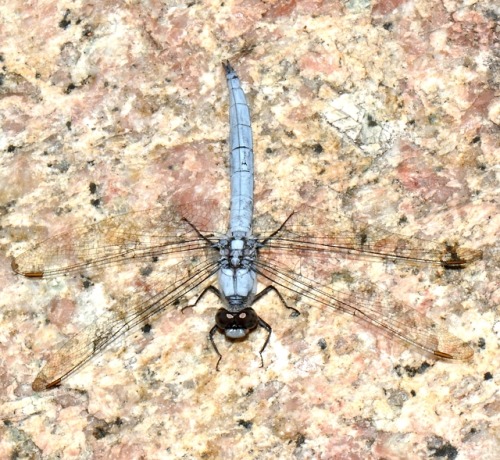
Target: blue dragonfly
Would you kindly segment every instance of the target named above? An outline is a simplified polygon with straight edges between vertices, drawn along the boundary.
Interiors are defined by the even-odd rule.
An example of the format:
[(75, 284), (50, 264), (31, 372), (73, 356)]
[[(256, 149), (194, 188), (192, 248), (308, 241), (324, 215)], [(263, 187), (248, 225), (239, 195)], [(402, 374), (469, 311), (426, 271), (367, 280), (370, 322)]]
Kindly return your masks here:
[[(215, 313), (215, 322), (208, 335), (218, 357), (217, 368), (222, 357), (213, 338), (220, 331), (230, 340), (242, 339), (259, 327), (265, 329), (266, 337), (259, 351), (261, 359), (271, 335), (271, 326), (252, 308), (266, 295), (273, 291), (286, 307), (297, 313), (290, 300), (321, 309), (326, 313), (332, 310), (352, 315), (387, 334), (437, 358), (463, 360), (472, 357), (472, 349), (441, 326), (410, 308), (386, 303), (379, 293), (335, 289), (330, 281), (333, 268), (339, 257), (350, 257), (459, 270), (482, 257), (482, 252), (447, 243), (442, 244), (403, 236), (334, 216), (317, 209), (301, 206), (285, 213), (280, 221), (266, 215), (254, 219), (254, 162), (250, 111), (237, 74), (229, 62), (224, 62), (224, 69), (230, 96), (230, 171), (231, 193), (229, 210), (209, 201), (183, 206), (170, 205), (116, 216), (91, 225), (77, 227), (41, 242), (11, 260), (14, 272), (29, 278), (49, 278), (96, 270), (110, 270), (125, 263), (148, 264), (152, 267), (137, 285), (135, 290), (111, 307), (109, 311), (71, 338), (50, 356), (32, 384), (33, 390), (40, 391), (55, 387), (117, 339), (132, 330), (148, 327), (164, 311), (194, 306), (208, 292), (214, 293), (224, 305)], [(257, 293), (257, 279), (268, 286)], [(304, 267), (313, 265), (322, 268), (308, 272)], [(230, 219), (226, 230), (221, 227), (228, 214)]]

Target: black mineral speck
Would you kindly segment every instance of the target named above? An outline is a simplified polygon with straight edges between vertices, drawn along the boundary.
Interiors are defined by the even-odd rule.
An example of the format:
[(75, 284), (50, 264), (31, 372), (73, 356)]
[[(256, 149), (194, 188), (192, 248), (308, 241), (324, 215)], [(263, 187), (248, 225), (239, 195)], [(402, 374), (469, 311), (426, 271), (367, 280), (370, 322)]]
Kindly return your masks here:
[(253, 424), (253, 422), (241, 419), (239, 420), (238, 421), (238, 425), (243, 427), (249, 430), (252, 428)]
[(91, 194), (95, 194), (97, 190), (97, 185), (95, 183), (91, 182), (90, 181), (89, 188)]
[(324, 149), (323, 148), (321, 145), (321, 144), (318, 143), (313, 146), (313, 148), (314, 152), (318, 154), (322, 153)]
[(370, 115), (368, 113), (367, 118), (367, 122), (369, 127), (374, 127), (378, 125), (377, 121)]
[(88, 278), (83, 278), (82, 284), (85, 289), (89, 289), (88, 288), (94, 285), (94, 283)]
[(327, 344), (325, 339), (323, 338), (322, 338), (318, 340), (318, 346), (319, 346), (321, 350), (325, 350), (327, 348)]
[(16, 147), (17, 146), (11, 145), (10, 144), (7, 148), (7, 152), (11, 153), (11, 152), (15, 151)]
[(148, 333), (151, 331), (152, 327), (150, 324), (145, 324), (141, 329), (142, 332), (147, 334)]
[(77, 87), (72, 83), (68, 85), (64, 92), (67, 94), (69, 94)]
[(304, 435), (300, 434), (297, 436), (296, 443), (296, 447), (299, 447), (305, 443), (306, 439)]
[(490, 380), (494, 377), (493, 376), (491, 372), (486, 372), (483, 377), (485, 381), (486, 380)]
[(457, 457), (458, 453), (458, 449), (452, 445), (448, 442), (444, 442), (444, 440), (438, 437), (437, 437), (428, 443), (428, 449), (431, 454), (431, 457), (441, 458), (445, 458), (448, 460), (453, 460)]
[(101, 201), (98, 197), (97, 199), (93, 199), (90, 201), (92, 205), (93, 206), (97, 208), (98, 207), (100, 207)]
[(107, 429), (105, 428), (107, 427), (99, 426), (93, 430), (93, 436), (97, 439), (101, 439), (108, 435), (109, 434)]
[(425, 361), (418, 367), (408, 366), (409, 365), (402, 367), (404, 366), (397, 365), (395, 368), (396, 373), (400, 376), (402, 376), (405, 372), (409, 377), (413, 377), (417, 374), (423, 374), (430, 366), (430, 364)]
[(66, 10), (66, 11), (63, 18), (59, 23), (59, 27), (63, 29), (66, 29), (71, 23), (70, 19), (69, 21), (68, 19), (70, 12), (70, 10)]

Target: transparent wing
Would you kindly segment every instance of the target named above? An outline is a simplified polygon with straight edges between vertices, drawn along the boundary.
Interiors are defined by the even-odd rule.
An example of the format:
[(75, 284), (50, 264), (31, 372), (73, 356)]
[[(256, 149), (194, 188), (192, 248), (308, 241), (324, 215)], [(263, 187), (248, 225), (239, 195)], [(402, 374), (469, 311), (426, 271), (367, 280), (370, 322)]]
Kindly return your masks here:
[[(15, 272), (28, 277), (52, 277), (79, 271), (89, 268), (99, 268), (109, 265), (188, 252), (195, 252), (208, 246), (207, 239), (215, 241), (213, 229), (224, 228), (224, 220), (225, 210), (220, 210), (216, 202), (207, 201), (183, 206), (157, 207), (143, 211), (133, 212), (112, 217), (91, 225), (74, 227), (68, 231), (49, 238), (37, 244), (31, 249), (14, 258), (11, 265)], [(198, 231), (204, 234), (204, 239)]]
[(396, 337), (414, 346), (439, 358), (464, 360), (470, 358), (473, 354), (473, 350), (466, 344), (426, 317), (412, 309), (384, 302), (383, 297), (371, 291), (366, 293), (359, 292), (355, 293), (332, 289), (329, 285), (324, 285), (289, 268), (272, 257), (272, 253), (268, 252), (259, 257), (256, 264), (256, 271), (263, 277), (270, 281), (286, 296), (290, 296), (295, 300), (299, 300), (308, 305), (324, 309), (328, 308), (354, 316), (386, 333), (392, 337)]
[(76, 227), (39, 243), (13, 260), (12, 267), (18, 273), (32, 278), (51, 277), (77, 272), (103, 268), (117, 270), (120, 263), (149, 260), (154, 266), (152, 274), (146, 275), (109, 311), (69, 340), (56, 352), (52, 355), (33, 383), (33, 390), (38, 391), (56, 386), (65, 378), (118, 338), (133, 329), (150, 323), (168, 308), (184, 304), (195, 294), (210, 284), (218, 268), (218, 251), (211, 246), (218, 239), (212, 229), (223, 228), (227, 212), (213, 200), (182, 206), (160, 207), (116, 216), (91, 225)]
[(180, 259), (177, 263), (166, 270), (144, 280), (140, 291), (124, 299), (113, 307), (112, 311), (107, 312), (66, 342), (60, 349), (51, 356), (32, 384), (33, 390), (40, 391), (54, 387), (117, 339), (130, 331), (151, 323), (169, 307), (178, 307), (186, 304), (188, 300), (213, 282), (213, 276), (218, 270), (218, 255), (213, 250), (206, 248), (206, 255), (197, 264), (195, 260), (200, 258), (199, 252), (195, 258), (191, 255)]
[[(417, 238), (410, 238), (361, 223), (357, 223), (322, 210), (305, 206), (300, 207), (281, 217), (281, 221), (268, 215), (260, 216), (254, 227), (256, 236), (265, 243), (261, 253), (272, 251), (276, 253), (291, 253), (313, 258), (315, 254), (336, 254), (363, 258), (383, 260), (395, 260), (408, 264), (417, 264), (441, 266), (445, 268), (463, 268), (472, 262), (482, 258), (482, 251), (459, 247), (455, 244), (433, 242)], [(274, 227), (274, 232), (268, 232)]]
[[(461, 268), (482, 257), (482, 252), (475, 250), (413, 238), (409, 238), (348, 220), (311, 207), (303, 206), (285, 216), (281, 222), (269, 214), (256, 219), (255, 232), (263, 246), (259, 249), (255, 270), (278, 287), (284, 288), (285, 292), (311, 306), (329, 308), (355, 316), (387, 333), (438, 357), (450, 359), (468, 359), (473, 353), (469, 346), (429, 319), (412, 309), (399, 305), (390, 304), (381, 293), (377, 294), (371, 282), (367, 290), (348, 291), (335, 289), (332, 281), (337, 260), (346, 256), (366, 260), (395, 261), (410, 265), (439, 266), (446, 268)], [(259, 230), (274, 228), (273, 232)]]

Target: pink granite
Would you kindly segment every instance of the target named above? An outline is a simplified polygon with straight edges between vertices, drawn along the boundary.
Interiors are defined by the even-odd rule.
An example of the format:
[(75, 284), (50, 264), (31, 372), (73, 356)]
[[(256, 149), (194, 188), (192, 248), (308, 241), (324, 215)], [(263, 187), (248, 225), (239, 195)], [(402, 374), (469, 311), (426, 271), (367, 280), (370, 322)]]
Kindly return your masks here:
[[(46, 458), (147, 459), (207, 458), (422, 459), (426, 458), (495, 459), (500, 450), (498, 417), (499, 253), (498, 159), (500, 155), (498, 13), (494, 2), (379, 1), (370, 8), (368, 2), (327, 0), (192, 2), (176, 0), (163, 2), (10, 2), (3, 7), (0, 28), (1, 83), (0, 250), (0, 458)], [(183, 205), (197, 198), (224, 203), (228, 194), (227, 95), (220, 61), (230, 59), (240, 75), (251, 105), (256, 148), (256, 200), (259, 213), (282, 208), (287, 203), (306, 203), (408, 235), (459, 242), (484, 251), (484, 259), (460, 272), (411, 268), (396, 272), (383, 265), (339, 260), (339, 275), (357, 286), (370, 279), (390, 299), (406, 303), (440, 323), (475, 349), (471, 362), (438, 362), (345, 316), (308, 309), (292, 319), (273, 295), (255, 308), (274, 328), (261, 369), (257, 353), (264, 335), (259, 331), (242, 344), (231, 344), (216, 336), (224, 357), (220, 372), (215, 372), (216, 357), (206, 338), (219, 302), (211, 295), (193, 311), (171, 311), (154, 323), (151, 333), (131, 335), (65, 381), (60, 388), (36, 394), (30, 385), (46, 359), (63, 341), (108, 308), (122, 289), (135, 281), (126, 269), (91, 278), (88, 288), (80, 276), (37, 281), (13, 275), (9, 260), (35, 240), (121, 212), (168, 203)]]

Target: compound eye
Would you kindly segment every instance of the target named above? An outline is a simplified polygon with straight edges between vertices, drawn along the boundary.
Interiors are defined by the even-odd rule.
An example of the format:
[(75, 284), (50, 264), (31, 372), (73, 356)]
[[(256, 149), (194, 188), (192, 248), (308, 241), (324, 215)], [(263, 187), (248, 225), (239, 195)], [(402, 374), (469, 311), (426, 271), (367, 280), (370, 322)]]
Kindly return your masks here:
[(231, 313), (225, 309), (219, 309), (216, 314), (215, 319), (216, 325), (221, 329), (226, 329), (234, 320), (234, 314)]
[(225, 309), (219, 309), (216, 314), (215, 320), (216, 324), (220, 329), (225, 330), (231, 329), (236, 330), (236, 329), (247, 330), (254, 329), (258, 324), (258, 316), (252, 308), (246, 308), (238, 312), (231, 312)]
[(251, 308), (246, 308), (239, 312), (238, 315), (239, 319), (241, 322), (242, 326), (246, 329), (254, 329), (258, 324), (258, 317), (254, 310)]

